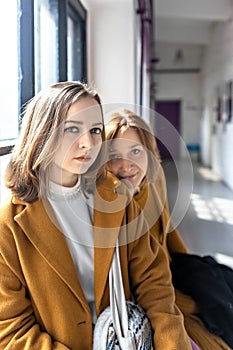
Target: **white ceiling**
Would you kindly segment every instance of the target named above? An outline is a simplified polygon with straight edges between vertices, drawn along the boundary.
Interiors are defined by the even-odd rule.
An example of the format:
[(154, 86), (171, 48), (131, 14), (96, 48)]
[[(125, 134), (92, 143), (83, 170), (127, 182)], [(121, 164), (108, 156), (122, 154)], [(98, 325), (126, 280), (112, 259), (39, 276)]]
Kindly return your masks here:
[(154, 0), (155, 24), (155, 37), (158, 42), (194, 44), (207, 44), (209, 39), (209, 33), (211, 26), (211, 24), (217, 21), (223, 21), (228, 20), (233, 13), (233, 0)]
[[(159, 62), (156, 66), (157, 69), (170, 69), (174, 68), (193, 69), (200, 69), (202, 64), (202, 56), (204, 48), (208, 43), (210, 39), (211, 29), (214, 23), (221, 21), (226, 21), (233, 18), (233, 0), (153, 0), (154, 7), (155, 37), (155, 51), (154, 56), (158, 58)], [(183, 59), (175, 63), (176, 54), (180, 49), (182, 52)]]

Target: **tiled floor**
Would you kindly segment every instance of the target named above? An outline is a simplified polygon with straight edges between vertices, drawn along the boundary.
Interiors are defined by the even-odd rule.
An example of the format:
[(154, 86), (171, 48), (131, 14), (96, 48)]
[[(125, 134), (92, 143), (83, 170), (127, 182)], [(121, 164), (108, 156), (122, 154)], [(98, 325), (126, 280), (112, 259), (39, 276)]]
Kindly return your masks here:
[(164, 161), (163, 166), (167, 182), (168, 195), (171, 213), (175, 211), (174, 219), (178, 224), (178, 229), (186, 245), (191, 253), (215, 256), (221, 262), (233, 267), (233, 191), (226, 186), (214, 173), (196, 162), (191, 163), (184, 161), (177, 161), (174, 163), (170, 161)]

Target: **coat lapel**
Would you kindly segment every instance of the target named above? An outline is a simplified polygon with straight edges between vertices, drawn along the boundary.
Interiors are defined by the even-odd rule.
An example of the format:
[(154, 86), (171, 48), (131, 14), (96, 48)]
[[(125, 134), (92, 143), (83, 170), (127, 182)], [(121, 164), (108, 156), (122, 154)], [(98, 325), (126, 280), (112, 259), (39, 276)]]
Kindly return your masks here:
[(56, 226), (56, 220), (47, 201), (40, 200), (25, 206), (25, 208), (15, 219), (31, 242), (40, 254), (67, 285), (80, 301), (84, 304), (86, 304), (85, 298), (79, 281), (75, 267), (64, 236), (60, 230)]
[(95, 286), (95, 295), (97, 314), (101, 311), (101, 307), (109, 301), (106, 298), (102, 304), (102, 299), (108, 297), (108, 294), (103, 295), (107, 289), (108, 291), (108, 276), (115, 248), (116, 243), (124, 217), (127, 197), (126, 198), (124, 187), (123, 190), (120, 186), (116, 189), (111, 188), (111, 190), (107, 187), (102, 186), (97, 189), (95, 196), (94, 213), (94, 232), (95, 252), (94, 256)]

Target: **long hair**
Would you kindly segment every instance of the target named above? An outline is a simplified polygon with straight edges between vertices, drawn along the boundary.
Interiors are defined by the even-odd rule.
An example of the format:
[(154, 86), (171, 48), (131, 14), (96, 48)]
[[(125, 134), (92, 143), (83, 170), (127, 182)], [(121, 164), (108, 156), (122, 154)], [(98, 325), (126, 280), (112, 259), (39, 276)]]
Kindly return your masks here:
[(142, 145), (146, 148), (148, 157), (148, 166), (146, 175), (143, 181), (142, 185), (146, 182), (154, 182), (158, 175), (157, 168), (159, 171), (160, 167), (159, 166), (161, 162), (160, 156), (155, 137), (147, 123), (139, 116), (128, 110), (124, 110), (123, 113), (116, 113), (112, 114), (111, 119), (107, 122), (105, 126), (106, 136), (106, 140), (110, 141), (117, 138), (119, 131), (125, 131), (130, 128), (134, 129), (138, 135)]
[[(40, 92), (35, 96), (26, 104), (22, 113), (22, 124), (19, 139), (12, 152), (12, 157), (6, 170), (5, 181), (6, 185), (11, 191), (14, 196), (27, 202), (32, 202), (41, 197), (42, 193), (42, 184), (41, 177), (42, 173), (47, 184), (46, 171), (52, 162), (56, 151), (61, 143), (63, 132), (62, 124), (66, 118), (67, 113), (71, 105), (78, 100), (82, 98), (89, 97), (95, 99), (100, 106), (102, 115), (103, 115), (100, 97), (96, 91), (85, 84), (78, 82), (61, 82), (55, 84)], [(100, 159), (103, 155), (103, 146), (96, 160), (88, 171), (97, 172), (97, 165), (103, 163)], [(103, 142), (105, 139), (105, 131), (103, 128), (102, 137)]]

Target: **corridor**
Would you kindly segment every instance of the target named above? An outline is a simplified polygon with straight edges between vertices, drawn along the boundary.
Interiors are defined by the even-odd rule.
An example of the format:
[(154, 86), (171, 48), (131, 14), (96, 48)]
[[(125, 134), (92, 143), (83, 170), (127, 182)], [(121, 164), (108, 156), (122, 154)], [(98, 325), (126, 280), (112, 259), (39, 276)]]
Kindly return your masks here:
[[(175, 205), (183, 214), (178, 225), (178, 229), (187, 247), (191, 253), (203, 255), (212, 255), (220, 262), (233, 267), (233, 191), (226, 186), (219, 178), (216, 174), (209, 169), (204, 167), (196, 161), (189, 162), (185, 161), (173, 161), (166, 160), (163, 163), (167, 184), (167, 189), (171, 214)], [(193, 172), (193, 182), (190, 172), (190, 164)], [(181, 200), (177, 199), (178, 192), (181, 192)]]

